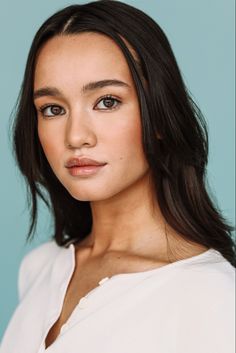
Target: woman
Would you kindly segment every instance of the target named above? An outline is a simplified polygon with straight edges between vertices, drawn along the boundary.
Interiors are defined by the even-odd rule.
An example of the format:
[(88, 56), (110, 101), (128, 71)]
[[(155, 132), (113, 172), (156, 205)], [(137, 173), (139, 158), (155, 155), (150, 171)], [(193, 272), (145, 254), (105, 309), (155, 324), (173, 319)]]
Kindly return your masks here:
[(33, 232), (37, 215), (37, 196), (42, 197), (54, 214), (55, 232), (51, 240), (33, 250), (23, 259), (19, 273), (19, 288), (20, 302), (5, 333), (0, 353), (66, 352), (75, 353), (111, 352), (202, 353), (233, 353), (233, 322), (235, 247), (230, 233), (234, 228), (227, 224), (208, 196), (204, 180), (208, 150), (207, 131), (201, 113), (187, 92), (168, 40), (158, 25), (140, 10), (117, 1), (104, 0), (81, 5), (70, 6), (56, 13), (43, 24), (35, 36), (29, 55), (18, 105), (14, 134), (16, 156), (20, 169), (28, 182), (32, 199), (32, 220), (29, 235)]

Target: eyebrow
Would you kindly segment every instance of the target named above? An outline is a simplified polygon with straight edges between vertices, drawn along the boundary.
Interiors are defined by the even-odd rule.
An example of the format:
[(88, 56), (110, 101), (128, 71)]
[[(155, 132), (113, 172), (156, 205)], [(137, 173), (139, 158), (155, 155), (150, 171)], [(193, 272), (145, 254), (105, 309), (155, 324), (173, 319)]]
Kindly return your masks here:
[[(125, 87), (129, 89), (131, 89), (130, 85), (122, 81), (116, 79), (112, 79), (108, 80), (109, 79), (105, 80), (102, 80), (98, 81), (90, 82), (82, 87), (81, 92), (83, 94), (100, 89), (104, 87), (111, 86), (121, 87)], [(38, 89), (34, 93), (34, 99), (35, 99), (46, 96), (51, 96), (55, 97), (58, 96), (62, 97), (62, 93), (57, 88), (53, 87), (46, 87)]]

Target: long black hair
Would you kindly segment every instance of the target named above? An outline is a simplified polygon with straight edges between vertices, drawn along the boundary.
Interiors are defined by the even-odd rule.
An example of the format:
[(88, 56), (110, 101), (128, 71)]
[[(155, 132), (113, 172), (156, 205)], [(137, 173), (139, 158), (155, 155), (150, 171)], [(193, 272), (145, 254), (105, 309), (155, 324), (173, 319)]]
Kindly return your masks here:
[[(54, 214), (55, 228), (53, 237), (59, 246), (67, 246), (71, 242), (77, 242), (85, 238), (92, 229), (92, 215), (89, 201), (75, 200), (62, 185), (51, 170), (40, 144), (37, 131), (37, 116), (33, 101), (33, 90), (35, 63), (39, 51), (43, 44), (51, 38), (58, 35), (73, 35), (83, 32), (95, 32), (104, 34), (113, 39), (123, 52), (129, 66), (136, 88), (140, 105), (143, 149), (150, 168), (156, 198), (165, 221), (185, 239), (217, 250), (235, 267), (235, 245), (231, 232), (235, 229), (224, 218), (215, 201), (213, 202), (207, 190), (206, 169), (208, 158), (208, 140), (207, 125), (201, 112), (192, 98), (184, 83), (174, 55), (167, 37), (157, 23), (139, 9), (116, 0), (100, 0), (81, 5), (69, 6), (59, 11), (46, 20), (35, 35), (28, 57), (21, 91), (18, 99), (14, 131), (14, 145), (16, 158), (21, 171), (26, 179), (29, 189), (31, 213), (31, 223), (27, 240), (33, 235), (37, 218), (37, 196), (41, 197)], [(126, 41), (133, 49), (128, 48)]]

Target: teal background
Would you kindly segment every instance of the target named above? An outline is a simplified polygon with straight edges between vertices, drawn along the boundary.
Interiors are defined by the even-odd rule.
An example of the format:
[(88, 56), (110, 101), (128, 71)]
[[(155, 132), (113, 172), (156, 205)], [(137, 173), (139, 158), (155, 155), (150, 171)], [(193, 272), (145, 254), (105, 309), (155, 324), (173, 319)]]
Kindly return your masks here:
[[(235, 187), (234, 183), (235, 177), (235, 127), (234, 122), (235, 108), (234, 104), (235, 88), (235, 9), (234, 0), (162, 0), (138, 1), (123, 1), (141, 9), (157, 21), (165, 32), (171, 44), (186, 83), (205, 116), (209, 129), (210, 148), (208, 170), (208, 180), (213, 197), (227, 219), (235, 225)], [(41, 204), (39, 220), (35, 240), (30, 244), (25, 243), (26, 234), (28, 227), (28, 215), (26, 199), (26, 190), (23, 179), (19, 174), (12, 155), (10, 139), (10, 117), (20, 88), (27, 56), (34, 34), (43, 21), (56, 11), (73, 3), (63, 0), (52, 1), (44, 0), (37, 1), (27, 0), (15, 1), (9, 0), (1, 2), (0, 11), (0, 40), (1, 46), (0, 53), (0, 95), (1, 99), (0, 112), (0, 163), (1, 167), (0, 180), (0, 224), (1, 228), (0, 273), (1, 298), (0, 307), (0, 340), (17, 303), (17, 280), (19, 265), (22, 258), (28, 251), (48, 239), (51, 234), (51, 220), (45, 207)], [(81, 4), (87, 2), (77, 1)]]

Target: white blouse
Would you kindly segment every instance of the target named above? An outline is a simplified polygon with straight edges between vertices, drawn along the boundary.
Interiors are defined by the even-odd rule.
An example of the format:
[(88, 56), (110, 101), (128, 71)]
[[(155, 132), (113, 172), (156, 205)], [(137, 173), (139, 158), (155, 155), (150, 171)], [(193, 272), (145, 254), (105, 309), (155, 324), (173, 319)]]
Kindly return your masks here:
[(68, 320), (62, 327), (59, 337), (45, 350), (45, 340), (50, 329), (60, 316), (66, 291), (75, 267), (75, 248), (72, 243), (68, 248), (60, 247), (53, 241), (49, 241), (31, 251), (23, 258), (19, 272), (19, 303), (9, 323), (2, 340), (0, 348), (0, 353), (235, 353), (235, 269), (221, 254), (213, 249), (208, 250), (199, 255), (172, 263), (159, 268), (141, 272), (121, 274), (101, 279), (98, 286), (81, 299)]

